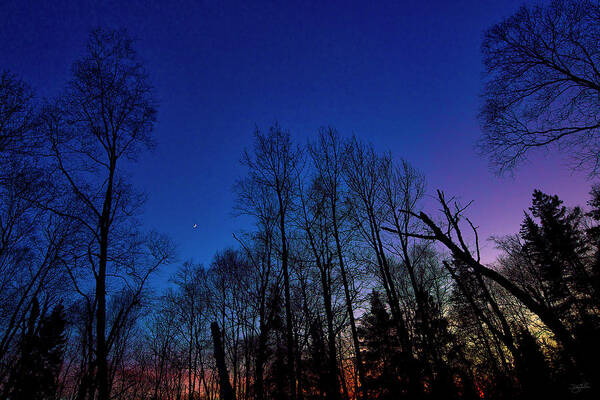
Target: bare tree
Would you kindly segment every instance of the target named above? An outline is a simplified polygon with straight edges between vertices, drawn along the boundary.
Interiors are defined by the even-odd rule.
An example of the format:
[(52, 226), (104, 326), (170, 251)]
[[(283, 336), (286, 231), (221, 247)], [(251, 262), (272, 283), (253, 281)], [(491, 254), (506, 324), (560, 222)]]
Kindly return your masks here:
[(0, 386), (4, 385), (9, 372), (18, 362), (15, 345), (24, 332), (26, 319), (36, 301), (41, 301), (41, 317), (66, 294), (65, 275), (62, 265), (68, 257), (67, 253), (77, 236), (78, 224), (44, 212), (35, 203), (52, 200), (53, 194), (44, 189), (49, 181), (47, 173), (39, 166), (43, 164), (31, 154), (35, 153), (38, 143), (33, 140), (36, 132), (37, 115), (33, 102), (33, 91), (21, 80), (10, 72), (0, 72), (0, 322)]
[(28, 143), (32, 135), (35, 124), (35, 111), (32, 103), (33, 97), (33, 92), (28, 85), (13, 74), (8, 71), (0, 71), (0, 156), (6, 151), (13, 151), (23, 149), (23, 145)]
[[(528, 290), (496, 270), (482, 264), (480, 256), (478, 238), (476, 228), (463, 214), (466, 207), (461, 207), (446, 199), (442, 192), (438, 190), (438, 197), (442, 210), (443, 217), (445, 221), (443, 225), (434, 222), (431, 217), (422, 211), (418, 213), (410, 212), (413, 216), (421, 220), (426, 227), (425, 234), (412, 233), (411, 236), (429, 239), (438, 241), (448, 249), (456, 259), (465, 265), (474, 275), (494, 282), (504, 289), (524, 305), (529, 311), (537, 316), (544, 323), (574, 360), (588, 378), (592, 379), (596, 373), (586, 367), (590, 365), (587, 353), (578, 345), (570, 329), (555, 312)], [(466, 237), (461, 228), (461, 221), (466, 221), (474, 234), (475, 246), (473, 250), (469, 247)], [(504, 327), (502, 334), (506, 335), (510, 334), (510, 328), (506, 326), (507, 322), (502, 320)], [(502, 312), (497, 310), (496, 315), (501, 316)], [(491, 307), (495, 307), (495, 302), (490, 302)]]
[[(396, 237), (399, 243), (399, 254), (408, 273), (415, 297), (418, 309), (422, 317), (426, 318), (426, 298), (417, 279), (414, 263), (419, 263), (419, 252), (411, 252), (420, 247), (422, 255), (426, 253), (426, 246), (418, 246), (410, 241), (415, 239), (410, 237), (409, 233), (418, 231), (420, 222), (404, 210), (414, 211), (425, 192), (425, 181), (423, 176), (405, 161), (401, 162), (400, 166), (396, 166), (388, 155), (384, 160), (382, 171), (382, 185), (380, 193), (382, 203), (386, 209), (387, 223), (391, 224), (396, 232), (400, 232)], [(383, 230), (390, 230), (383, 226)], [(412, 254), (416, 254), (413, 260)]]
[(480, 144), (482, 150), (490, 155), (492, 163), (501, 172), (512, 168), (535, 148), (545, 148), (552, 145), (570, 154), (578, 165), (589, 164), (592, 174), (597, 174), (600, 164), (599, 110), (600, 80), (600, 5), (595, 1), (567, 0), (555, 0), (547, 6), (521, 7), (518, 12), (486, 31), (482, 47), (487, 79), (483, 95), (484, 103), (480, 114), (484, 135)]
[(351, 285), (344, 256), (342, 228), (349, 218), (347, 207), (343, 206), (344, 186), (344, 171), (347, 161), (343, 142), (336, 130), (332, 128), (324, 128), (319, 131), (317, 142), (309, 145), (309, 150), (316, 172), (317, 180), (325, 197), (325, 211), (330, 214), (333, 235), (335, 242), (335, 252), (337, 259), (344, 290), (345, 304), (350, 326), (355, 358), (356, 380), (355, 393), (359, 392), (363, 376), (361, 355), (351, 294)]
[(93, 299), (79, 286), (79, 291), (87, 300), (94, 312), (95, 335), (93, 367), (98, 400), (110, 399), (109, 365), (108, 356), (116, 326), (108, 330), (107, 315), (107, 280), (114, 276), (129, 276), (140, 284), (134, 293), (139, 291), (152, 271), (170, 257), (169, 246), (159, 241), (147, 248), (154, 260), (140, 272), (137, 257), (141, 243), (130, 218), (139, 207), (143, 198), (134, 191), (124, 178), (123, 165), (126, 160), (133, 160), (141, 149), (153, 145), (150, 136), (156, 116), (155, 104), (145, 71), (137, 59), (131, 41), (124, 32), (96, 30), (90, 34), (86, 54), (72, 66), (73, 76), (64, 93), (54, 104), (47, 106), (43, 115), (42, 130), (47, 140), (51, 165), (57, 173), (57, 187), (62, 189), (66, 200), (42, 205), (50, 211), (78, 222), (86, 228), (88, 233), (85, 255), (94, 282)]
[[(248, 283), (247, 299), (251, 321), (250, 331), (256, 338), (257, 343), (253, 346), (254, 358), (253, 362), (254, 372), (253, 388), (254, 398), (258, 400), (263, 400), (265, 395), (264, 386), (264, 372), (267, 359), (267, 345), (276, 311), (271, 303), (273, 298), (279, 296), (278, 290), (273, 293), (274, 286), (278, 286), (275, 280), (275, 272), (273, 264), (273, 231), (276, 220), (273, 212), (268, 212), (264, 219), (259, 219), (258, 226), (259, 231), (244, 238), (245, 240), (239, 239), (245, 257), (250, 267), (249, 276), (245, 277)], [(246, 373), (250, 373), (248, 367)]]
[(375, 263), (388, 300), (394, 322), (398, 325), (398, 332), (405, 352), (410, 353), (410, 340), (404, 317), (400, 308), (400, 301), (395, 281), (392, 275), (392, 270), (382, 237), (382, 226), (386, 218), (387, 213), (380, 201), (380, 192), (382, 188), (384, 163), (382, 158), (376, 153), (372, 146), (364, 145), (354, 138), (346, 145), (346, 153), (348, 157), (348, 162), (344, 173), (344, 177), (349, 189), (349, 193), (353, 206), (353, 217), (355, 225), (375, 256)]
[(335, 252), (333, 250), (332, 233), (330, 215), (326, 210), (325, 205), (326, 194), (321, 188), (317, 177), (311, 188), (305, 189), (302, 185), (299, 189), (300, 199), (300, 225), (304, 232), (306, 239), (306, 246), (309, 251), (311, 261), (317, 268), (322, 291), (322, 295), (325, 312), (325, 317), (327, 328), (327, 355), (326, 359), (327, 373), (321, 379), (324, 383), (324, 388), (328, 398), (339, 399), (340, 389), (338, 378), (337, 354), (333, 307), (333, 277)]
[(288, 229), (286, 220), (292, 210), (295, 194), (296, 182), (302, 155), (301, 150), (292, 144), (289, 132), (284, 130), (277, 124), (270, 128), (267, 134), (262, 133), (258, 128), (255, 132), (254, 154), (245, 152), (241, 163), (248, 168), (249, 174), (246, 178), (246, 187), (255, 186), (258, 191), (265, 192), (275, 206), (279, 229), (280, 255), (284, 286), (284, 297), (286, 317), (286, 329), (287, 363), (289, 386), (289, 394), (292, 398), (296, 398), (296, 377), (294, 365), (294, 341), (290, 295), (289, 256)]

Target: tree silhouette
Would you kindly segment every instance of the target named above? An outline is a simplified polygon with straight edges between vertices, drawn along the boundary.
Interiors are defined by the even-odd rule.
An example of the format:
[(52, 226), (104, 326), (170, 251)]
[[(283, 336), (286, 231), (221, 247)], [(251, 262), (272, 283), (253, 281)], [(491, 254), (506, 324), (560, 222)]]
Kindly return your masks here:
[(33, 92), (29, 86), (15, 75), (8, 71), (0, 71), (0, 158), (6, 152), (17, 152), (26, 150), (26, 145), (31, 144), (33, 129), (35, 127), (36, 119), (35, 111), (33, 105)]
[(517, 337), (519, 352), (519, 357), (516, 361), (517, 376), (521, 389), (521, 398), (526, 399), (536, 396), (549, 398), (557, 395), (560, 388), (555, 386), (550, 373), (550, 369), (547, 361), (534, 336), (526, 329), (521, 329)]
[(364, 373), (365, 372), (363, 393), (368, 398), (388, 399), (411, 398), (418, 394), (414, 389), (419, 383), (409, 381), (409, 369), (416, 367), (403, 348), (396, 326), (386, 309), (377, 292), (372, 292), (370, 299), (370, 309), (368, 314), (364, 316), (358, 330), (363, 346)]
[(66, 322), (62, 304), (57, 305), (49, 315), (41, 315), (38, 300), (33, 302), (28, 321), (19, 343), (19, 354), (5, 389), (8, 398), (18, 400), (33, 399), (48, 400), (55, 399), (59, 382), (59, 375), (63, 360), (64, 346), (66, 341), (65, 334)]
[[(50, 157), (50, 169), (55, 173), (53, 190), (61, 194), (54, 202), (38, 202), (39, 207), (80, 224), (87, 231), (81, 243), (88, 262), (67, 266), (73, 285), (84, 300), (90, 320), (87, 326), (95, 330), (95, 339), (86, 341), (88, 346), (94, 346), (87, 368), (94, 378), (94, 385), (81, 391), (90, 395), (97, 390), (98, 400), (109, 400), (110, 393), (109, 353), (122, 331), (122, 325), (138, 302), (151, 272), (170, 258), (171, 250), (168, 240), (159, 235), (144, 235), (136, 231), (131, 218), (140, 207), (144, 199), (126, 180), (121, 165), (127, 160), (134, 160), (141, 150), (152, 146), (151, 134), (156, 117), (155, 103), (147, 76), (132, 47), (132, 41), (124, 31), (107, 31), (98, 28), (90, 34), (86, 54), (72, 65), (72, 78), (56, 101), (45, 105), (40, 129), (44, 136)], [(122, 303), (114, 321), (108, 319), (108, 291), (110, 276), (126, 282), (130, 295), (130, 302)], [(80, 279), (83, 267), (94, 282), (93, 295), (82, 290), (87, 284)]]
[(234, 393), (229, 380), (229, 374), (225, 362), (225, 354), (223, 344), (221, 338), (221, 332), (217, 323), (214, 321), (211, 325), (211, 329), (214, 346), (214, 354), (217, 365), (217, 368), (219, 376), (220, 398), (224, 400), (235, 400)]
[(483, 93), (484, 102), (480, 116), (484, 133), (481, 143), (482, 150), (490, 155), (491, 162), (500, 171), (511, 169), (534, 149), (555, 145), (573, 158), (577, 165), (586, 165), (594, 175), (600, 166), (598, 103), (600, 88), (600, 53), (598, 45), (600, 38), (600, 6), (597, 2), (576, 0), (553, 0), (548, 6), (523, 6), (513, 15), (489, 29), (485, 34), (482, 46), (487, 79)]
[[(274, 205), (277, 218), (281, 259), (281, 267), (283, 275), (286, 330), (287, 366), (290, 398), (295, 399), (296, 395), (296, 382), (294, 341), (290, 292), (290, 288), (288, 224), (287, 219), (292, 211), (295, 195), (296, 181), (299, 171), (302, 154), (301, 149), (292, 143), (289, 132), (282, 129), (279, 124), (270, 127), (268, 133), (263, 133), (257, 128), (254, 135), (254, 153), (245, 152), (241, 163), (248, 168), (248, 176), (240, 184), (241, 192), (246, 194), (258, 192), (264, 194), (269, 203)], [(255, 212), (251, 202), (242, 206), (246, 212), (251, 214)]]

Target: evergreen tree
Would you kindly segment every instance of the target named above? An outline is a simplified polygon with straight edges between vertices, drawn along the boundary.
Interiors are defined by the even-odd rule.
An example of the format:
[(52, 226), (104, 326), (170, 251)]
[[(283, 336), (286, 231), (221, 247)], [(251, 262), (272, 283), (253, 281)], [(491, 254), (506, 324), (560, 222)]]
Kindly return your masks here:
[[(600, 327), (597, 276), (598, 278), (598, 252), (597, 227), (587, 228), (584, 223), (585, 215), (579, 207), (567, 209), (558, 197), (548, 195), (536, 190), (533, 195), (531, 214), (526, 214), (520, 234), (524, 242), (521, 251), (530, 266), (530, 279), (520, 283), (527, 289), (534, 292), (546, 302), (547, 306), (562, 319), (576, 340), (577, 351), (585, 356), (578, 364), (578, 369), (590, 377), (598, 378), (596, 363), (600, 353), (600, 347), (597, 342)], [(594, 220), (599, 220), (600, 193), (594, 188), (590, 204), (593, 208), (588, 215)], [(571, 354), (565, 354), (566, 370), (571, 369)]]
[(265, 359), (267, 362), (265, 366), (264, 387), (267, 394), (265, 398), (274, 399), (284, 399), (289, 398), (286, 372), (287, 368), (286, 359), (287, 349), (283, 339), (285, 335), (285, 327), (283, 319), (283, 312), (279, 294), (275, 292), (273, 296), (269, 301), (271, 310), (269, 328), (271, 338), (265, 352)]
[[(526, 399), (535, 398), (550, 398), (555, 397), (557, 389), (553, 384), (548, 363), (537, 341), (527, 329), (522, 328), (517, 336), (519, 356), (516, 362), (517, 375), (521, 388), (521, 398)], [(567, 393), (562, 393), (563, 397)]]
[(533, 194), (532, 208), (530, 207), (531, 214), (526, 214), (521, 230), (521, 236), (524, 241), (523, 251), (533, 263), (537, 270), (543, 295), (551, 307), (555, 307), (557, 311), (563, 313), (568, 311), (576, 300), (571, 294), (572, 290), (587, 291), (587, 274), (582, 257), (587, 253), (587, 247), (581, 226), (583, 214), (580, 208), (569, 210), (564, 206), (557, 196), (551, 196), (536, 190)]
[(414, 398), (416, 382), (409, 382), (409, 369), (415, 367), (413, 358), (403, 351), (400, 338), (397, 332), (396, 325), (388, 313), (382, 301), (378, 292), (374, 291), (371, 295), (369, 313), (364, 316), (362, 323), (358, 330), (361, 341), (365, 376), (362, 390), (364, 398), (390, 399), (409, 398)]
[(457, 388), (454, 382), (454, 377), (459, 371), (455, 362), (451, 363), (448, 356), (451, 348), (451, 344), (454, 339), (448, 329), (448, 321), (439, 309), (439, 305), (434, 301), (433, 297), (429, 295), (423, 301), (427, 318), (418, 318), (416, 322), (417, 330), (422, 333), (422, 338), (418, 347), (422, 354), (421, 358), (426, 370), (424, 375), (429, 379), (430, 391), (433, 398), (447, 399), (454, 398), (458, 396)]
[(595, 185), (591, 191), (591, 200), (587, 203), (592, 209), (587, 214), (595, 224), (586, 230), (587, 239), (589, 244), (593, 249), (593, 256), (590, 267), (590, 284), (593, 289), (593, 296), (596, 307), (600, 307), (600, 185)]
[(327, 396), (328, 386), (331, 379), (331, 371), (327, 369), (328, 361), (328, 355), (322, 325), (320, 320), (317, 317), (310, 325), (309, 336), (310, 334), (310, 340), (308, 348), (309, 352), (305, 367), (305, 372), (306, 382), (303, 386), (307, 392), (305, 399), (320, 399)]
[(8, 384), (9, 392), (8, 397), (12, 400), (24, 400), (37, 399), (41, 400), (54, 399), (57, 391), (59, 375), (62, 364), (64, 352), (64, 347), (66, 340), (64, 336), (66, 321), (62, 304), (57, 305), (49, 315), (41, 315), (38, 301), (34, 300), (27, 325), (24, 329), (19, 346), (19, 357), (10, 375)]

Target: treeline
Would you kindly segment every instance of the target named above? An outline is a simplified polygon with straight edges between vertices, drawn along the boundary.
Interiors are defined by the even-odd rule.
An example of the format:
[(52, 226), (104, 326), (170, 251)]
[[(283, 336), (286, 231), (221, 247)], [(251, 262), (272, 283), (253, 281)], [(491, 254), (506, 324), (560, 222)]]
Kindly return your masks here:
[[(85, 54), (73, 64), (71, 78), (56, 98), (39, 101), (26, 83), (10, 72), (0, 74), (0, 399), (155, 399), (424, 399), (595, 398), (598, 394), (600, 344), (600, 188), (593, 186), (587, 208), (568, 208), (555, 196), (535, 191), (518, 233), (494, 240), (501, 253), (493, 264), (482, 264), (476, 222), (468, 219), (468, 206), (438, 190), (425, 210), (426, 179), (407, 162), (381, 152), (356, 137), (343, 137), (333, 128), (323, 128), (306, 144), (293, 143), (290, 133), (278, 125), (254, 132), (254, 145), (240, 157), (244, 172), (236, 185), (236, 212), (253, 222), (249, 230), (234, 232), (238, 245), (218, 252), (207, 267), (188, 262), (178, 266), (166, 291), (148, 285), (153, 272), (174, 260), (174, 245), (162, 234), (142, 231), (138, 220), (144, 197), (129, 180), (128, 167), (142, 151), (151, 147), (157, 105), (147, 76), (125, 32), (97, 30), (91, 33)], [(571, 137), (570, 148), (594, 143), (579, 141), (581, 133), (594, 138), (593, 111), (585, 115), (587, 126), (569, 126), (598, 92), (593, 83), (598, 44), (582, 33), (598, 16), (576, 2), (553, 2), (549, 9), (524, 9), (487, 32), (483, 50), (491, 78), (482, 115), (488, 147), (507, 156), (499, 161), (502, 168), (512, 167), (530, 149)], [(578, 92), (566, 104), (561, 96)]]
[[(151, 316), (151, 373), (156, 398), (186, 396), (249, 399), (292, 398), (525, 398), (542, 395), (551, 398), (589, 395), (597, 379), (599, 282), (597, 222), (600, 191), (592, 191), (591, 212), (585, 213), (579, 208), (567, 209), (558, 198), (537, 191), (519, 233), (496, 241), (503, 253), (493, 268), (480, 264), (477, 233), (462, 207), (439, 192), (439, 224), (418, 209), (425, 192), (423, 177), (405, 162), (397, 163), (354, 138), (343, 140), (334, 129), (322, 129), (313, 142), (300, 148), (292, 143), (288, 133), (275, 124), (268, 132), (255, 131), (255, 148), (243, 157), (248, 174), (237, 183), (237, 210), (254, 218), (256, 229), (236, 236), (240, 247), (219, 252), (210, 267), (186, 264), (174, 278), (175, 286), (159, 302), (160, 311)], [(224, 351), (225, 364), (220, 365), (214, 353)], [(220, 349), (215, 348), (215, 325), (218, 329)]]

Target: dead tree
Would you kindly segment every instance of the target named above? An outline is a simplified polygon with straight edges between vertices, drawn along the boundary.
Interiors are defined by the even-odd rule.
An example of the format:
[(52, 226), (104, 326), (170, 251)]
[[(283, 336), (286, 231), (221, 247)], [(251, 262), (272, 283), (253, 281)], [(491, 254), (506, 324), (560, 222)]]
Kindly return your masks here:
[[(535, 298), (525, 289), (521, 287), (499, 272), (482, 264), (480, 260), (477, 231), (472, 223), (462, 215), (465, 208), (456, 206), (452, 209), (450, 204), (446, 199), (443, 192), (438, 191), (438, 199), (442, 209), (442, 213), (445, 220), (445, 227), (435, 223), (429, 215), (422, 211), (418, 213), (406, 211), (426, 224), (426, 232), (422, 234), (413, 232), (410, 236), (437, 241), (445, 246), (457, 260), (461, 262), (475, 274), (495, 282), (518, 300), (530, 311), (537, 316), (552, 332), (557, 340), (573, 358), (580, 369), (589, 364), (585, 352), (580, 347), (566, 325), (561, 321), (560, 316), (555, 313), (542, 302)], [(475, 253), (474, 255), (468, 245), (459, 223), (464, 218), (474, 233), (475, 243)], [(596, 373), (585, 369), (583, 372), (589, 379), (593, 379)], [(511, 330), (504, 328), (504, 334)], [(394, 233), (395, 230), (387, 228)]]

